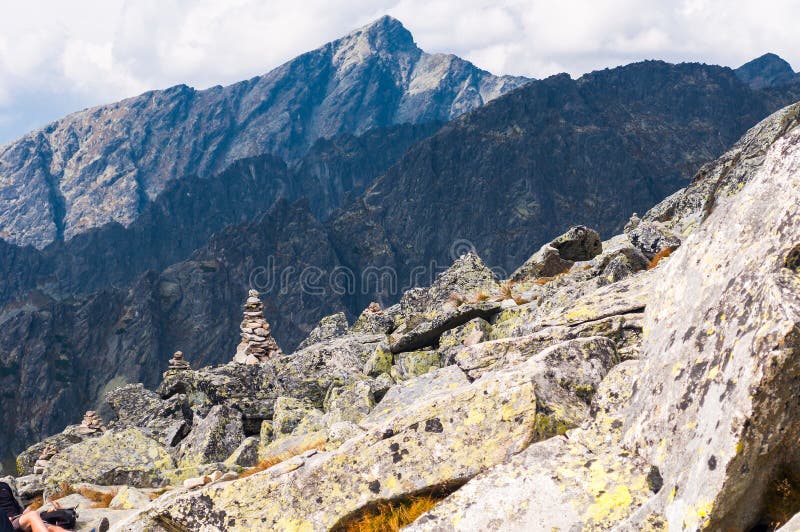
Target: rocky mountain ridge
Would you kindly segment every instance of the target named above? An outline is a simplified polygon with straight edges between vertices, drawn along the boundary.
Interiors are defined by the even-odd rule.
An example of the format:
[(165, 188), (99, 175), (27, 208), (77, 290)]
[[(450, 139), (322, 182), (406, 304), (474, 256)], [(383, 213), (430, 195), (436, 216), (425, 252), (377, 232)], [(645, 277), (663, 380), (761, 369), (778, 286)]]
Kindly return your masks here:
[[(800, 320), (800, 103), (779, 111), (749, 130), (726, 154), (702, 168), (688, 187), (670, 196), (641, 217), (632, 216), (622, 233), (603, 241), (594, 229), (579, 225), (542, 245), (507, 282), (498, 279), (475, 253), (462, 255), (428, 287), (409, 290), (394, 306), (369, 305), (351, 326), (340, 313), (324, 319), (297, 351), (253, 364), (230, 363), (194, 369), (178, 366), (165, 373), (155, 394), (136, 384), (108, 390), (105, 428), (92, 416), (20, 454), (18, 477), (9, 479), (26, 500), (43, 491), (86, 509), (86, 529), (102, 517), (112, 520), (112, 530), (139, 531), (206, 530), (356, 530), (389, 512), (412, 530), (754, 530), (794, 530), (800, 505), (792, 494), (800, 488), (795, 443), (800, 431), (800, 413), (795, 402)], [(112, 507), (90, 509), (92, 493), (112, 493)], [(72, 486), (77, 494), (64, 496), (63, 487)]]
[(772, 87), (777, 87), (794, 83), (800, 83), (800, 74), (794, 72), (790, 64), (786, 61), (777, 55), (772, 53), (768, 53), (746, 63), (735, 70), (736, 75), (751, 87), (755, 89), (760, 89)]
[[(373, 129), (359, 136), (344, 134), (318, 143), (292, 166), (270, 155), (239, 161), (224, 172), (200, 179), (175, 180), (128, 228), (113, 224), (39, 250), (9, 246), (0, 257), (2, 309), (0, 313), (0, 361), (7, 390), (36, 382), (32, 392), (3, 398), (3, 406), (16, 427), (13, 435), (0, 443), (0, 453), (7, 455), (73, 421), (75, 410), (98, 407), (107, 382), (142, 382), (153, 388), (168, 359), (164, 355), (180, 349), (200, 365), (221, 363), (235, 344), (234, 311), (253, 281), (265, 282), (266, 315), (282, 348), (292, 351), (324, 315), (342, 310), (350, 321), (375, 298), (387, 306), (398, 300), (404, 288), (428, 284), (463, 251), (476, 250), (493, 269), (510, 273), (541, 245), (576, 222), (596, 226), (604, 236), (619, 231), (632, 210), (641, 212), (685, 182), (680, 178), (719, 154), (745, 129), (793, 93), (789, 89), (751, 90), (728, 70), (717, 67), (646, 62), (570, 80), (563, 75), (533, 83), (442, 127), (426, 124)], [(346, 273), (351, 282), (340, 295), (330, 295), (332, 273)], [(308, 287), (302, 272), (321, 275)], [(319, 219), (336, 206), (344, 206), (323, 223)], [(292, 204), (302, 194), (309, 201)], [(351, 201), (365, 186), (368, 191)]]
[(302, 55), (264, 75), (226, 87), (213, 87), (202, 92), (183, 85), (148, 93), (116, 103), (75, 113), (0, 148), (0, 237), (8, 242), (42, 248), (52, 241), (65, 240), (113, 221), (128, 226), (173, 181), (194, 176), (204, 177), (221, 171), (237, 160), (269, 153), (289, 161), (301, 157), (315, 141), (343, 133), (360, 134), (377, 127), (449, 120), (529, 81), (523, 78), (496, 77), (453, 55), (423, 53), (399, 21), (386, 16), (318, 49)]

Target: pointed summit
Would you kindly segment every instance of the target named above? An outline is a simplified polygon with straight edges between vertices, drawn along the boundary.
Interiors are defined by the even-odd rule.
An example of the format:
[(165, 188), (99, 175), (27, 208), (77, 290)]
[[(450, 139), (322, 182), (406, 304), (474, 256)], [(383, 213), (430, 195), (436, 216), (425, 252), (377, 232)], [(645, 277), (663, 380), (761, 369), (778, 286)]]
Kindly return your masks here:
[(735, 70), (736, 75), (753, 89), (760, 89), (785, 85), (794, 81), (797, 77), (789, 63), (774, 53), (767, 53), (741, 66)]
[(390, 16), (386, 15), (374, 21), (353, 31), (344, 37), (333, 42), (334, 50), (354, 50), (359, 56), (371, 53), (387, 54), (410, 53), (418, 56), (422, 51), (416, 46), (412, 35), (403, 25), (400, 21)]

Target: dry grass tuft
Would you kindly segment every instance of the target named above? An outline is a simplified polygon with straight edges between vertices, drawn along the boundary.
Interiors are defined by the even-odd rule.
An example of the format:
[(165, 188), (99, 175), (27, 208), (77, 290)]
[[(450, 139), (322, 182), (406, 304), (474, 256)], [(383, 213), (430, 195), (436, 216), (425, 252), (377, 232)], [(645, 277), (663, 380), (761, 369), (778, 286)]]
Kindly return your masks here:
[(466, 301), (464, 297), (461, 294), (453, 293), (448, 296), (447, 301), (449, 303), (456, 307), (463, 305)]
[(155, 491), (150, 492), (147, 494), (150, 499), (154, 500), (158, 498), (170, 490), (167, 488), (163, 488)]
[[(66, 483), (61, 483), (59, 486), (48, 499), (52, 502), (72, 494), (78, 494), (86, 498), (95, 503), (91, 508), (108, 508), (112, 499), (116, 496), (118, 490), (111, 490), (107, 492), (92, 489), (86, 486), (82, 486), (76, 489), (76, 488)], [(43, 502), (39, 506), (43, 506)]]
[(108, 508), (112, 500), (117, 495), (117, 490), (111, 490), (107, 492), (103, 491), (95, 490), (85, 486), (76, 489), (79, 494), (95, 503), (92, 507), (95, 508)]
[(779, 528), (791, 519), (800, 509), (800, 479), (793, 475), (788, 474), (784, 474), (772, 485), (765, 499), (764, 518), (761, 520), (769, 524), (769, 528), (775, 530)]
[(31, 510), (37, 510), (43, 506), (44, 504), (44, 500), (42, 495), (37, 495), (33, 500), (28, 506), (27, 508)]
[(554, 276), (550, 277), (544, 276), (546, 277), (540, 277), (534, 280), (534, 284), (542, 286), (548, 283), (557, 277)]
[(424, 496), (416, 496), (404, 501), (383, 503), (378, 504), (376, 508), (366, 513), (358, 519), (351, 522), (342, 530), (346, 532), (395, 532), (412, 523), (420, 516), (431, 509), (443, 499), (429, 495)]
[(472, 301), (476, 303), (486, 301), (490, 299), (490, 295), (487, 292), (483, 291), (479, 291), (474, 297)]
[(522, 305), (530, 302), (531, 301), (527, 299), (520, 296), (514, 296), (513, 299), (517, 305)]
[(513, 282), (507, 282), (500, 285), (500, 291), (499, 289), (500, 296), (502, 300), (510, 299), (514, 299), (513, 290)]
[(270, 468), (289, 459), (299, 455), (309, 450), (315, 449), (318, 450), (324, 450), (326, 441), (320, 440), (312, 444), (299, 446), (281, 454), (261, 461), (256, 465), (240, 474), (238, 478), (245, 478)]
[(662, 249), (658, 252), (647, 266), (647, 270), (650, 270), (656, 267), (662, 259), (667, 257), (671, 255), (677, 248), (673, 246), (669, 246)]
[(71, 485), (65, 482), (59, 484), (58, 488), (53, 491), (49, 498), (50, 500), (54, 500), (62, 498), (77, 492)]

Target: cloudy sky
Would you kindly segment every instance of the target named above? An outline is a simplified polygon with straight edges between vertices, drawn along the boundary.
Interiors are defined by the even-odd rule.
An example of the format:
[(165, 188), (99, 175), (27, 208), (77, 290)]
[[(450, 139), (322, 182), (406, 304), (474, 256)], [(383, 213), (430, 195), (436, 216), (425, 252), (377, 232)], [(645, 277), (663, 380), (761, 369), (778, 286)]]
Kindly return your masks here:
[(587, 71), (649, 58), (677, 61), (696, 61), (736, 66), (767, 51), (776, 52), (800, 70), (800, 0), (503, 0), (73, 0), (13, 0), (0, 4), (0, 144), (72, 111), (138, 94), (145, 90), (186, 83), (199, 88), (229, 83), (261, 74), (304, 51), (312, 49), (386, 13), (402, 21), (424, 50), (459, 54), (491, 72), (541, 77), (564, 71), (576, 77)]

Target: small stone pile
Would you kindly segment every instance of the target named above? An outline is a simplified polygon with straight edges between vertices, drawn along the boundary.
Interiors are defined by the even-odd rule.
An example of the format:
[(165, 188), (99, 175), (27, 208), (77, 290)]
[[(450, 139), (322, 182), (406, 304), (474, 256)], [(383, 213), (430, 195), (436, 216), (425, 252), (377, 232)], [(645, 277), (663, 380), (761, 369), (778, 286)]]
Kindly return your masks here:
[(169, 370), (187, 370), (191, 368), (188, 362), (184, 360), (184, 354), (180, 351), (176, 351), (173, 356), (173, 357), (169, 362)]
[(257, 364), (264, 361), (273, 356), (280, 356), (282, 352), (274, 339), (271, 335), (270, 326), (264, 318), (263, 313), (263, 304), (257, 291), (250, 290), (244, 307), (243, 318), (240, 327), (242, 340), (237, 349), (233, 362), (248, 364)]
[(47, 465), (49, 461), (59, 450), (52, 444), (47, 444), (43, 449), (40, 455), (38, 460), (35, 462), (33, 472), (35, 474), (43, 474), (44, 470)]
[(97, 432), (104, 432), (106, 429), (101, 419), (96, 412), (91, 410), (86, 412), (84, 417), (78, 430), (81, 434), (91, 434)]

